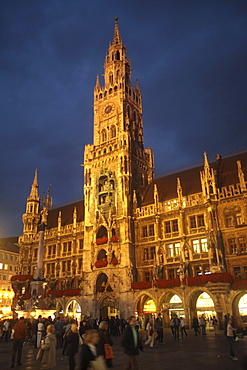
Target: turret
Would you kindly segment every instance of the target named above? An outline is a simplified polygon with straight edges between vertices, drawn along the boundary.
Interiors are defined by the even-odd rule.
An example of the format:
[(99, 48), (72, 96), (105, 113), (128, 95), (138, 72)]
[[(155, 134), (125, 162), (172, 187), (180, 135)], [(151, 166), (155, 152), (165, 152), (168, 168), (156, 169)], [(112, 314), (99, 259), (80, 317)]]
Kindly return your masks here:
[(30, 194), (27, 199), (26, 206), (26, 212), (27, 213), (23, 214), (22, 220), (24, 225), (23, 232), (26, 234), (32, 234), (37, 232), (37, 226), (39, 222), (40, 218), (39, 207), (40, 209), (40, 199), (38, 189), (39, 188), (38, 183), (38, 171), (36, 168), (35, 173), (33, 183), (32, 182)]
[(209, 165), (209, 164), (206, 151), (205, 153), (204, 151), (204, 168), (200, 173), (201, 183), (203, 195), (205, 199), (210, 199), (211, 197), (216, 195), (216, 184), (214, 171)]

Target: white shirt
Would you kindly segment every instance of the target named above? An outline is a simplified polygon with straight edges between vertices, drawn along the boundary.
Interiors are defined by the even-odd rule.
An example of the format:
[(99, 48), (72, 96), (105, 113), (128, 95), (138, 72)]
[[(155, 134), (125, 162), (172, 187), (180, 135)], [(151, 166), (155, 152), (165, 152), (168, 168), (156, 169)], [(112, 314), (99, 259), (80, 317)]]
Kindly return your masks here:
[(97, 357), (97, 353), (96, 348), (93, 344), (89, 343), (88, 344), (88, 345), (91, 351), (95, 357)]
[(8, 331), (9, 327), (9, 321), (5, 321), (3, 325), (3, 329), (4, 331)]
[(38, 325), (38, 331), (44, 331), (44, 324), (41, 322), (39, 322)]
[(227, 336), (230, 337), (234, 337), (234, 335), (231, 324), (228, 324), (227, 327)]

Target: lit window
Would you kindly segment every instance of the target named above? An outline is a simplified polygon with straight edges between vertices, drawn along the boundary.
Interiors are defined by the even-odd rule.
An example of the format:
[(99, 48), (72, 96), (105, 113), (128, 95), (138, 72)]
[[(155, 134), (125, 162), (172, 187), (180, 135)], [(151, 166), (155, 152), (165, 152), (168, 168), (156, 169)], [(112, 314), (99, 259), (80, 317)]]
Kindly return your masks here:
[(175, 255), (178, 256), (180, 255), (180, 243), (175, 243), (174, 245)]
[(167, 244), (167, 257), (169, 258), (170, 257), (174, 257), (174, 255), (173, 244), (169, 244), (168, 246)]
[(4, 267), (5, 270), (8, 270), (8, 264), (5, 264)]
[(207, 239), (201, 239), (201, 248), (202, 252), (208, 252), (208, 248)]
[(200, 252), (200, 245), (199, 240), (193, 240), (192, 245), (193, 243), (193, 252), (199, 254)]
[(201, 274), (202, 276), (202, 267), (200, 266), (196, 266), (195, 269), (195, 274), (200, 276)]
[(0, 263), (0, 269), (3, 269), (3, 263)]
[(236, 224), (237, 226), (242, 225), (242, 218), (241, 213), (236, 213), (235, 218), (236, 216)]

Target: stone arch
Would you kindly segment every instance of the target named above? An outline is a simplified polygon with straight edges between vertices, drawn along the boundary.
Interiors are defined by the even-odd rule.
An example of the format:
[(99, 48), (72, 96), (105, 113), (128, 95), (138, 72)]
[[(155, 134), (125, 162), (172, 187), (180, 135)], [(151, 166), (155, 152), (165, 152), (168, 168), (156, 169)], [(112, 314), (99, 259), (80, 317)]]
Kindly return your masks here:
[(100, 261), (106, 258), (107, 258), (107, 254), (105, 250), (106, 249), (101, 249), (98, 253), (97, 257), (97, 261)]
[(102, 290), (101, 288), (105, 286), (106, 286), (106, 285), (108, 281), (108, 276), (104, 273), (99, 273), (96, 279), (95, 288), (96, 286), (96, 292), (101, 292)]
[(77, 298), (75, 297), (74, 297), (68, 301), (65, 308), (65, 315), (68, 316), (75, 318), (77, 318), (78, 321), (81, 321), (82, 313), (82, 309), (81, 304)]
[(115, 317), (118, 313), (117, 305), (115, 299), (111, 294), (107, 293), (105, 294), (103, 294), (103, 295), (100, 300), (99, 299), (97, 306), (98, 304), (99, 317), (105, 318), (113, 316)]
[(96, 239), (100, 238), (107, 237), (107, 230), (105, 226), (101, 225), (98, 229), (96, 235)]
[[(184, 309), (185, 303), (183, 298), (180, 292), (179, 292), (175, 289), (166, 289), (165, 293), (162, 294), (159, 300), (159, 310), (162, 311), (163, 315), (164, 324), (167, 328), (168, 327), (170, 326), (170, 318), (172, 314), (172, 313), (176, 313), (186, 318), (186, 323), (188, 320), (187, 315)], [(178, 296), (182, 302), (179, 306), (182, 306), (180, 307), (176, 307), (180, 312), (175, 311), (175, 306), (170, 303), (171, 299), (175, 296)], [(183, 307), (183, 311), (179, 309)]]
[(154, 297), (148, 292), (141, 292), (137, 297), (135, 301), (135, 311), (138, 315), (139, 316), (144, 316), (144, 312), (143, 311), (144, 305), (148, 300), (152, 300), (155, 304), (156, 308), (157, 311), (157, 303)]
[[(218, 318), (219, 321), (222, 322), (222, 314), (221, 314), (218, 312), (217, 311), (217, 304), (216, 300), (214, 296), (207, 288), (203, 287), (199, 288), (196, 288), (192, 290), (189, 294), (187, 299), (188, 301), (190, 316), (191, 323), (192, 321), (194, 316), (199, 316), (197, 315), (203, 312), (203, 311), (198, 309), (197, 305), (197, 301), (199, 297), (202, 293), (207, 293), (213, 301), (214, 307), (208, 307), (209, 312), (210, 311), (213, 311), (212, 308), (214, 308), (214, 312), (216, 314), (217, 314)], [(204, 310), (207, 311), (207, 309)]]
[[(232, 300), (232, 311), (233, 317), (234, 317), (236, 321), (238, 326), (240, 326), (242, 325), (244, 321), (246, 322), (246, 320), (243, 320), (242, 321), (240, 312), (239, 308), (239, 305), (240, 299), (246, 295), (247, 295), (247, 291), (245, 290), (246, 291), (237, 292)], [(247, 315), (243, 315), (246, 317)]]

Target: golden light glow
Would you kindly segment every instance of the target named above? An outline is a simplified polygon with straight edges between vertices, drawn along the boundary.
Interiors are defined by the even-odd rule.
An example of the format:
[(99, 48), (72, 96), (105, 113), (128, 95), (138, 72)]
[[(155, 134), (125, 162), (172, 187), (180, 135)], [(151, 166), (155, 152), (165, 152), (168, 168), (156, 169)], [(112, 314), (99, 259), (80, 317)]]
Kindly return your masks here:
[(153, 300), (148, 300), (144, 305), (143, 311), (144, 315), (146, 313), (155, 313), (156, 311), (156, 306)]
[(196, 305), (197, 308), (207, 308), (205, 307), (210, 308), (208, 307), (212, 308), (214, 307), (214, 303), (211, 297), (205, 292), (204, 292), (198, 297)]
[(182, 303), (182, 301), (178, 295), (175, 295), (171, 298), (170, 303)]
[(238, 306), (239, 310), (240, 316), (247, 316), (247, 294), (244, 295), (240, 298)]
[(14, 298), (14, 294), (13, 290), (7, 290), (4, 289), (0, 290), (0, 318), (13, 318), (11, 317), (13, 316), (11, 307), (13, 296)]

